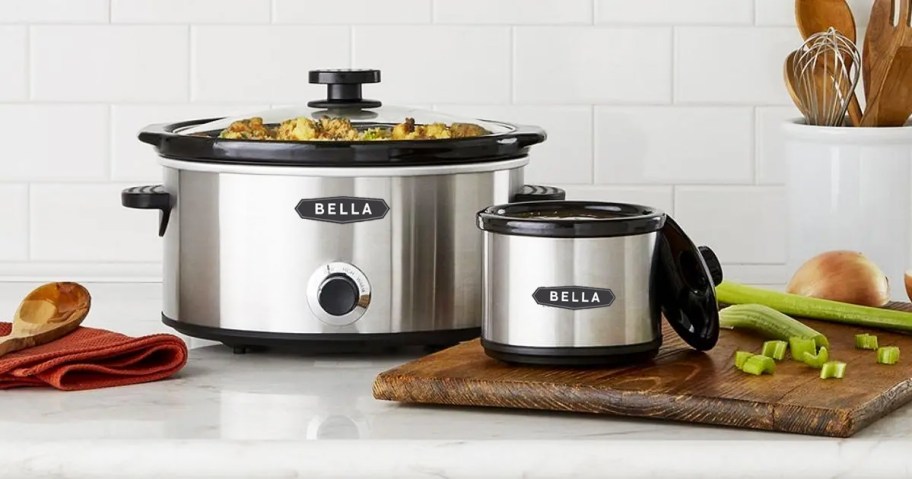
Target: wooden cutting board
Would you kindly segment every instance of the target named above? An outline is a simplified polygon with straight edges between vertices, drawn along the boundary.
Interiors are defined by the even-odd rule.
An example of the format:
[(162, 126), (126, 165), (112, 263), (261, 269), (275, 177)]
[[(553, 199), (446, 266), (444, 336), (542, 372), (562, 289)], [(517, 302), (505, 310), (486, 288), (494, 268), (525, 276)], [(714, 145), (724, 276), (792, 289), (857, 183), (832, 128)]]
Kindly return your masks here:
[[(508, 365), (486, 356), (478, 340), (472, 340), (381, 373), (374, 382), (373, 393), (377, 399), (414, 403), (562, 411), (660, 419), (823, 436), (848, 437), (912, 399), (912, 336), (809, 320), (807, 324), (826, 335), (831, 343), (831, 357), (847, 363), (846, 378), (841, 380), (820, 380), (816, 370), (790, 359), (777, 363), (776, 375), (751, 376), (734, 369), (733, 357), (736, 350), (759, 352), (763, 339), (740, 332), (723, 330), (717, 347), (705, 354), (689, 348), (665, 323), (664, 333), (665, 343), (654, 360), (644, 364), (615, 368), (583, 369)], [(879, 337), (880, 345), (897, 345), (904, 355), (896, 366), (877, 365), (875, 352), (854, 349), (854, 334), (870, 331)], [(912, 311), (912, 303), (892, 303), (889, 308)]]

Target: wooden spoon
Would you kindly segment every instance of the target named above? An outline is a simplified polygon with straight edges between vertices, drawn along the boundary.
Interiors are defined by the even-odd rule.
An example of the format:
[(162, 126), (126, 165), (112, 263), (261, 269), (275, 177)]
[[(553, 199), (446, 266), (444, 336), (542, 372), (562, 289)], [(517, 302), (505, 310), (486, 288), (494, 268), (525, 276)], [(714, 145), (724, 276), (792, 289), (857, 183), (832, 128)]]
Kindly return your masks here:
[(16, 351), (50, 342), (60, 338), (76, 329), (87, 315), (91, 305), (90, 295), (84, 287), (76, 283), (64, 282), (46, 284), (32, 291), (21, 303), (14, 317), (11, 334), (0, 338), (0, 356)]
[(805, 108), (797, 91), (798, 85), (798, 79), (795, 74), (795, 70), (794, 66), (798, 52), (793, 50), (788, 56), (785, 61), (783, 70), (784, 80), (789, 94), (796, 107), (804, 114), (806, 114)]
[[(856, 43), (857, 38), (856, 23), (850, 7), (845, 0), (795, 0), (795, 14), (798, 27), (802, 37), (806, 40), (813, 34), (827, 31), (831, 27), (849, 39), (852, 43)], [(861, 125), (863, 114), (860, 104), (853, 92), (849, 102), (848, 112), (850, 121), (853, 126)], [(847, 58), (846, 63), (847, 68), (852, 67)]]

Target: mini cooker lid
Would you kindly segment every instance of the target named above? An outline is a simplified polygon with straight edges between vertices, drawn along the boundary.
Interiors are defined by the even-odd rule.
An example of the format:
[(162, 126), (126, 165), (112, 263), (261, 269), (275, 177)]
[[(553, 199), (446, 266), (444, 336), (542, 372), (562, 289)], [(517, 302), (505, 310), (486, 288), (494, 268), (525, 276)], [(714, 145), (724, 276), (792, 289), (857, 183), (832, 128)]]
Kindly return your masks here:
[(644, 206), (627, 204), (580, 201), (541, 201), (492, 206), (480, 212), (477, 217), (478, 225), (481, 230), (511, 235), (564, 238), (606, 237), (635, 235), (659, 231), (665, 222), (666, 214), (660, 210)]
[(699, 350), (708, 350), (715, 346), (719, 335), (719, 313), (714, 289), (722, 280), (722, 268), (717, 258), (709, 247), (697, 247), (674, 220), (658, 209), (639, 205), (585, 201), (541, 201), (492, 206), (477, 214), (478, 227), (484, 231), (512, 235), (554, 238), (590, 238), (638, 235), (661, 231), (656, 246), (656, 260), (654, 264), (653, 279), (663, 314), (675, 331), (690, 345)]
[(381, 166), (385, 164), (400, 166), (450, 164), (497, 161), (525, 156), (530, 146), (545, 141), (546, 135), (541, 128), (448, 115), (435, 111), (384, 105), (381, 101), (362, 98), (362, 84), (380, 82), (380, 70), (316, 70), (310, 72), (309, 82), (327, 85), (327, 98), (309, 101), (307, 105), (256, 112), (233, 117), (195, 120), (169, 124), (150, 125), (140, 132), (139, 139), (156, 147), (161, 156), (192, 161), (260, 165), (315, 166)]

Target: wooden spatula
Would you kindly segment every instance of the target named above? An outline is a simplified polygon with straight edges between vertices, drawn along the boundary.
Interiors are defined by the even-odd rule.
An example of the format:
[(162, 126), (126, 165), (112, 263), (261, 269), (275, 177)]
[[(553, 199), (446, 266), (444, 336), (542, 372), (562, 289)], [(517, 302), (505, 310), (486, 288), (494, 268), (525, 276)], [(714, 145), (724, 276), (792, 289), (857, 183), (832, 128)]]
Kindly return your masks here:
[(912, 47), (902, 46), (896, 52), (881, 86), (880, 90), (869, 105), (863, 123), (869, 126), (894, 127), (903, 126), (912, 115)]
[(869, 104), (874, 94), (880, 87), (888, 69), (890, 61), (901, 40), (898, 36), (893, 25), (894, 15), (894, 0), (875, 0), (873, 4), (869, 22), (864, 40), (863, 53), (863, 65), (862, 72), (864, 91)]
[(87, 289), (76, 283), (61, 282), (46, 284), (32, 291), (21, 303), (14, 317), (11, 334), (0, 338), (0, 356), (16, 351), (50, 342), (60, 338), (76, 329), (87, 315), (91, 305), (91, 299)]
[[(903, 126), (912, 112), (912, 72), (909, 64), (912, 45), (912, 0), (876, 0), (872, 10), (871, 25), (866, 43), (865, 61), (870, 62), (868, 84), (869, 95), (867, 109), (861, 125), (871, 127), (880, 126)], [(899, 10), (898, 24), (893, 25), (897, 3)]]

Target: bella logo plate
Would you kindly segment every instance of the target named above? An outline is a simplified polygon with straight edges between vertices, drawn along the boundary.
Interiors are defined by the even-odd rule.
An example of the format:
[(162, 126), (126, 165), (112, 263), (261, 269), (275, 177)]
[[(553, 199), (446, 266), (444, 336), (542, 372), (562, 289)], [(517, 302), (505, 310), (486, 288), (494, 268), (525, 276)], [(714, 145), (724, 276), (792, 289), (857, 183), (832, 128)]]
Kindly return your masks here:
[(326, 198), (302, 199), (297, 205), (295, 209), (302, 219), (339, 223), (351, 223), (376, 220), (384, 218), (389, 211), (389, 207), (383, 199), (348, 197), (329, 197)]
[(540, 305), (575, 310), (597, 308), (610, 306), (616, 298), (615, 294), (610, 289), (586, 287), (569, 286), (567, 287), (540, 287), (536, 289), (532, 296), (536, 303)]

